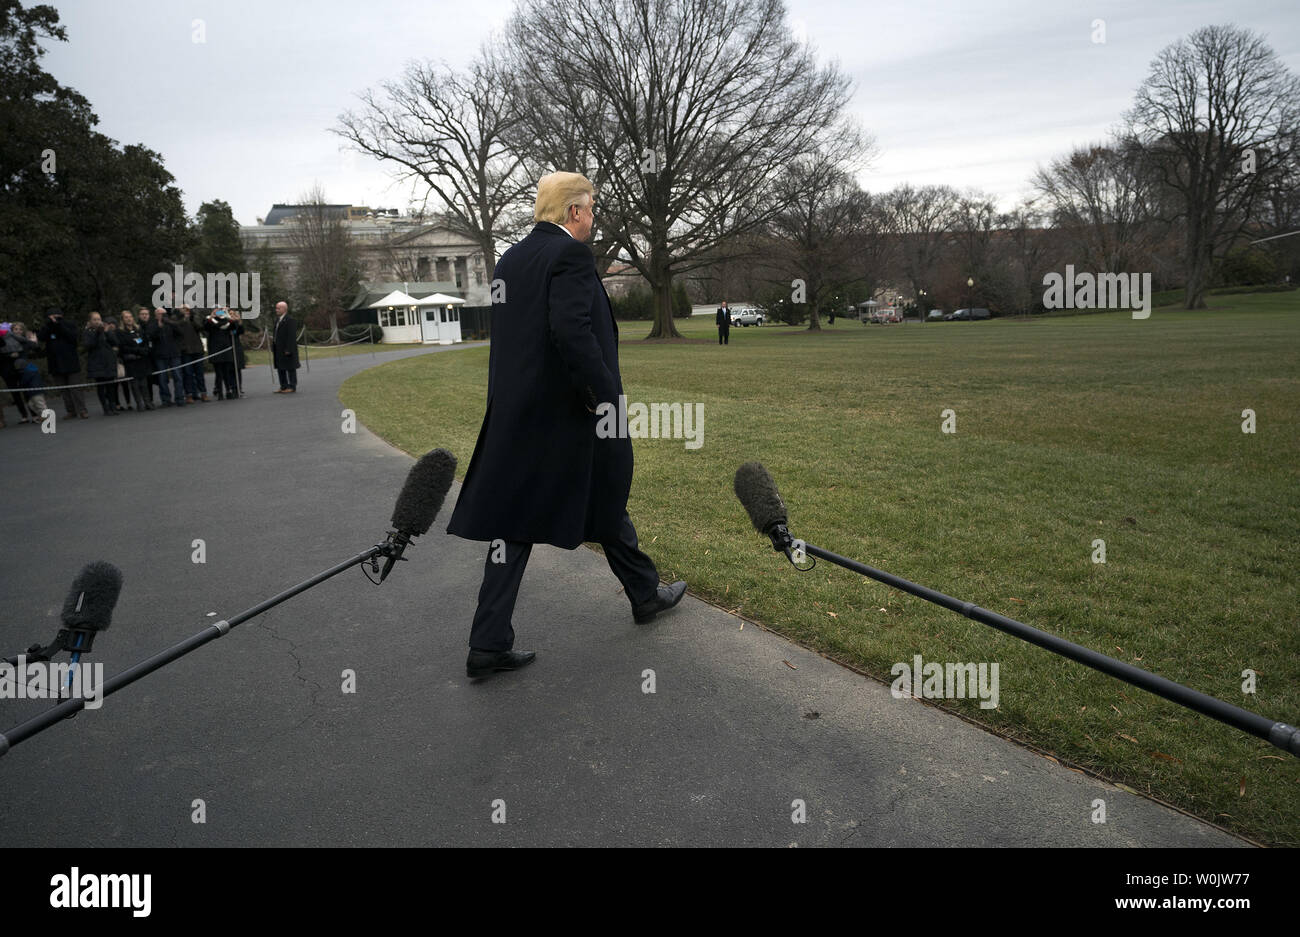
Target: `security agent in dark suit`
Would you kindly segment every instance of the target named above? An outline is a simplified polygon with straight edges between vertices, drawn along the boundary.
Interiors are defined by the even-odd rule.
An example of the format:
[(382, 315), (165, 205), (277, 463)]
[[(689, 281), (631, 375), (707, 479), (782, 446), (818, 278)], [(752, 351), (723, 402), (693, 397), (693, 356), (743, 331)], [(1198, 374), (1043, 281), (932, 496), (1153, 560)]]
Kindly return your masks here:
[(657, 568), (641, 550), (626, 508), (634, 463), (629, 438), (602, 438), (596, 433), (603, 402), (618, 408), (623, 391), (617, 359), (617, 326), (586, 240), (590, 236), (594, 207), (592, 183), (579, 174), (559, 171), (539, 180), (534, 230), (502, 255), (493, 275), (504, 284), (504, 297), (492, 310), (487, 411), (447, 532), (471, 540), (491, 541), (469, 642), (467, 673), (471, 678), (523, 667), (535, 658), (534, 652), (514, 652), (513, 609), (532, 544), (541, 542), (572, 550), (585, 541), (599, 542), (612, 571), (622, 584), (637, 623), (644, 623), (680, 602), (687, 583), (660, 586)]
[(715, 321), (718, 328), (719, 340), (719, 344), (729, 344), (729, 331), (731, 324), (731, 316), (725, 300), (723, 300), (721, 305), (717, 310), (715, 317)]

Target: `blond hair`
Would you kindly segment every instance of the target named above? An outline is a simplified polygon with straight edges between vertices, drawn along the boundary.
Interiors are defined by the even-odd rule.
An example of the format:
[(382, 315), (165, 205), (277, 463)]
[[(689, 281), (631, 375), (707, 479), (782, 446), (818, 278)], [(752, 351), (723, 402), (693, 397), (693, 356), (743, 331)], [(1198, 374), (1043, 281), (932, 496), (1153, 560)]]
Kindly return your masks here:
[(591, 182), (582, 174), (571, 172), (557, 171), (544, 176), (539, 180), (534, 215), (535, 222), (547, 221), (562, 225), (568, 221), (568, 209), (574, 205), (585, 206), (594, 199), (594, 188)]

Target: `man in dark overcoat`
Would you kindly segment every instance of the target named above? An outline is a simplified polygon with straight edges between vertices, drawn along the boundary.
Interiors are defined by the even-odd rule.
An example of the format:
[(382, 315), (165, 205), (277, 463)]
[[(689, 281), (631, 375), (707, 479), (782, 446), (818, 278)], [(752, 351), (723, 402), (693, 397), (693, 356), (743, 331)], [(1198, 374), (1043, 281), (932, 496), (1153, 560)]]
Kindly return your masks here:
[(282, 301), (275, 305), (276, 317), (273, 335), (273, 365), (277, 372), (280, 386), (274, 393), (296, 393), (297, 383), (296, 371), (300, 367), (297, 342), (297, 326), (295, 321), (288, 313), (288, 304)]
[(534, 652), (514, 652), (513, 609), (523, 573), (534, 542), (572, 549), (586, 541), (599, 543), (632, 608), (634, 621), (644, 624), (679, 602), (687, 587), (684, 581), (661, 587), (656, 566), (640, 549), (626, 506), (634, 465), (630, 438), (597, 431), (613, 408), (625, 407), (617, 354), (618, 331), (606, 293), (597, 276), (592, 250), (585, 244), (593, 226), (594, 191), (589, 180), (577, 173), (557, 172), (539, 180), (534, 230), (504, 253), (494, 270), (502, 290), (492, 312), (487, 407), (481, 431), (447, 532), (490, 544), (470, 637), (466, 673), (472, 678), (521, 667), (534, 660)]

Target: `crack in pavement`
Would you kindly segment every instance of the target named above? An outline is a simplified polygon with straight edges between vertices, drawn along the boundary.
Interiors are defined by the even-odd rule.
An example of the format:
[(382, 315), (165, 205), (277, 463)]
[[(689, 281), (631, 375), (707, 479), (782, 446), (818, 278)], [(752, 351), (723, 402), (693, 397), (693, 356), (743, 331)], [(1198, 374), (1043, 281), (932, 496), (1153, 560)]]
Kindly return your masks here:
[(289, 654), (295, 663), (294, 677), (305, 686), (309, 685), (313, 687), (310, 700), (309, 707), (315, 707), (318, 696), (323, 689), (320, 684), (313, 680), (308, 680), (302, 676), (303, 661), (298, 655), (298, 647), (293, 641), (280, 635), (271, 627), (263, 621), (257, 621), (256, 625), (276, 640), (287, 644)]

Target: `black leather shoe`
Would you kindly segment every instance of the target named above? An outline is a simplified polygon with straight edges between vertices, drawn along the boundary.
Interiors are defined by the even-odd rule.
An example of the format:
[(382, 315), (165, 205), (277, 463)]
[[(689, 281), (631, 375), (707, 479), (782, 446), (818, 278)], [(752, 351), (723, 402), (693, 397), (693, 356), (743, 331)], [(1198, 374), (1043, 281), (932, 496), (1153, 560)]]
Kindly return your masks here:
[(501, 671), (518, 670), (535, 660), (535, 652), (495, 651), (480, 650), (471, 648), (467, 660), (466, 668), (467, 676), (473, 678), (483, 677)]
[(652, 620), (658, 613), (672, 608), (680, 602), (686, 591), (688, 584), (684, 581), (676, 581), (670, 585), (658, 587), (655, 599), (633, 608), (634, 621), (638, 624), (643, 624)]

